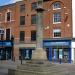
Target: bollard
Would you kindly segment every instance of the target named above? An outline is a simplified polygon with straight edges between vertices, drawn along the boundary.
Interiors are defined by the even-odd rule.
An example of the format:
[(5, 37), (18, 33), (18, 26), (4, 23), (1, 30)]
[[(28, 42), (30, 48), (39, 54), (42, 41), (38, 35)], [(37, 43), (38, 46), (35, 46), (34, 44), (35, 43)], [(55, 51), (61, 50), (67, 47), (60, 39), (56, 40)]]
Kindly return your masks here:
[(61, 59), (59, 59), (60, 65), (61, 63)]

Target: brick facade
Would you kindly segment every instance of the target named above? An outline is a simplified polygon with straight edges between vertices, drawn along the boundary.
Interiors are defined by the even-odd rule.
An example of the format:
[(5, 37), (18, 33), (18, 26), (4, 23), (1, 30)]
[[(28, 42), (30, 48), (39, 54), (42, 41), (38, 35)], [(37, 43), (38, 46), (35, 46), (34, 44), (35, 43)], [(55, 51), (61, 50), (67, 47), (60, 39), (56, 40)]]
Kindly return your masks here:
[[(19, 57), (19, 48), (30, 47), (30, 48), (32, 47), (36, 47), (36, 41), (34, 42), (31, 41), (31, 32), (32, 30), (36, 30), (36, 28), (37, 30), (36, 25), (32, 25), (31, 22), (31, 15), (37, 14), (37, 12), (36, 11), (31, 9), (31, 5), (33, 2), (37, 2), (37, 0), (31, 0), (31, 2), (28, 0), (24, 1), (17, 2), (13, 4), (2, 6), (0, 8), (0, 18), (1, 16), (0, 21), (0, 27), (6, 30), (6, 29), (10, 28), (11, 32), (11, 37), (13, 34), (14, 38), (14, 56), (17, 60)], [(43, 3), (43, 7), (45, 10), (43, 14), (43, 24), (44, 32), (43, 36), (44, 34), (44, 39), (52, 39), (53, 37), (53, 29), (61, 29), (61, 38), (72, 38), (72, 4), (71, 0), (48, 0), (50, 1), (46, 1)], [(55, 12), (61, 12), (61, 23), (55, 24), (53, 24), (53, 13)], [(55, 3), (56, 2), (60, 2), (61, 6), (61, 9), (55, 10), (53, 10), (53, 3)], [(10, 22), (6, 22), (5, 20), (6, 14), (9, 10), (12, 14), (11, 15), (11, 20)], [(20, 40), (19, 35), (20, 37), (20, 31), (25, 31), (25, 37), (24, 37), (25, 39), (23, 43), (18, 40)], [(25, 25), (21, 26), (20, 25), (20, 16), (25, 16)], [(21, 4), (25, 4), (25, 12), (20, 12), (20, 5), (23, 5)], [(4, 34), (4, 38), (6, 41), (6, 34)]]

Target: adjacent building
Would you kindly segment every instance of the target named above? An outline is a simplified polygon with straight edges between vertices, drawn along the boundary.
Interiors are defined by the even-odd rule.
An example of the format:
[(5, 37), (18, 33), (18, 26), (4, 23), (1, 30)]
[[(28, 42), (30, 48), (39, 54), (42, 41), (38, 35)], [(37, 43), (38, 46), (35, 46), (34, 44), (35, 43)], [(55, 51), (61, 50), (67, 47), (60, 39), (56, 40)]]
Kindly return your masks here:
[[(33, 53), (36, 49), (36, 38), (38, 37), (36, 33), (37, 27), (36, 28), (37, 22), (37, 13), (35, 9), (37, 8), (37, 0), (27, 0), (23, 1), (20, 1), (12, 4), (6, 5), (0, 7), (0, 39), (1, 37), (0, 44), (0, 59), (3, 60), (13, 59), (12, 60), (15, 58), (15, 60), (20, 60), (22, 58), (23, 60), (27, 60), (32, 59), (32, 55)], [(73, 34), (72, 29), (72, 0), (44, 0), (43, 5), (44, 10), (43, 15), (43, 21), (42, 19), (43, 25), (43, 47), (46, 52), (47, 52), (47, 57), (49, 61), (53, 61), (58, 62), (60, 58), (64, 62), (70, 62), (75, 61), (75, 55), (74, 57), (75, 50)], [(39, 2), (40, 4), (40, 1)]]

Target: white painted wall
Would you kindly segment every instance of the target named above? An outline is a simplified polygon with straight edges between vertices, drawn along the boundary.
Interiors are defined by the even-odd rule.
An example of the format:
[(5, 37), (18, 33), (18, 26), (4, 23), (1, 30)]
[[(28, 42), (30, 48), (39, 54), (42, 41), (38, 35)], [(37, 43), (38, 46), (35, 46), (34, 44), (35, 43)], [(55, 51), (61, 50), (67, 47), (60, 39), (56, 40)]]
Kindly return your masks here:
[(75, 38), (75, 0), (72, 0), (72, 13), (73, 25), (73, 38)]
[(75, 55), (74, 52), (75, 46), (75, 42), (71, 42), (71, 53), (72, 57), (71, 55), (72, 58), (70, 58), (74, 61), (72, 62), (75, 62), (75, 57), (74, 59)]

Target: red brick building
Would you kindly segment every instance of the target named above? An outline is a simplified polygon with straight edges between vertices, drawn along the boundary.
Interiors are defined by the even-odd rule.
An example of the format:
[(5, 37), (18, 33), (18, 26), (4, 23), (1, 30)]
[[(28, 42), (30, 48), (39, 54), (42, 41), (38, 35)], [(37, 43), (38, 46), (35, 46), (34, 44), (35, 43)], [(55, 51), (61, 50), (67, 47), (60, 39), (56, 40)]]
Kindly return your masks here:
[[(26, 56), (26, 55), (30, 57), (29, 59), (31, 59), (32, 50), (33, 51), (35, 51), (36, 47), (36, 39), (37, 37), (36, 32), (37, 26), (36, 28), (37, 22), (37, 12), (35, 10), (37, 7), (37, 0), (30, 0), (32, 1), (27, 0), (25, 1), (20, 1), (12, 4), (6, 5), (0, 7), (0, 33), (3, 33), (0, 36), (2, 41), (3, 40), (11, 40), (11, 38), (15, 38), (14, 39), (13, 45), (14, 44), (13, 48), (11, 48), (11, 51), (9, 51), (5, 49), (5, 56), (3, 56), (3, 58), (8, 59), (12, 59), (14, 56), (16, 60), (19, 60), (21, 55), (22, 56), (24, 60)], [(44, 43), (44, 49), (47, 50), (48, 50), (47, 53), (48, 58), (50, 61), (54, 59), (55, 57), (57, 61), (60, 57), (64, 60), (72, 60), (71, 57), (71, 49), (69, 47), (71, 46), (70, 42), (71, 44), (72, 36), (72, 1), (70, 0), (66, 1), (68, 0), (48, 0), (43, 2), (43, 7), (45, 11), (43, 13), (43, 31), (44, 39), (43, 37)], [(3, 47), (1, 47), (0, 54), (3, 54), (1, 53), (3, 48), (5, 48), (5, 46)], [(29, 52), (29, 55), (25, 54)], [(10, 53), (10, 57), (9, 55)]]

